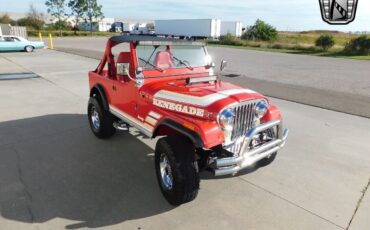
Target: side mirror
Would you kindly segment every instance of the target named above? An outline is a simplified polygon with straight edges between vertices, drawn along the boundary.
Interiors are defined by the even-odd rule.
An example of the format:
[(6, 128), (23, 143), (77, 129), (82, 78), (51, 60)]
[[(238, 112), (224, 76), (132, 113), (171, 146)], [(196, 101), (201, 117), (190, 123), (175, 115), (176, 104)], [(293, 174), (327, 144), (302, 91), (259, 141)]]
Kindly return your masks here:
[(120, 75), (124, 75), (129, 76), (129, 63), (117, 63), (117, 74)]
[(222, 61), (220, 67), (220, 71), (223, 71), (227, 66), (227, 61), (223, 60)]
[(213, 62), (212, 62), (205, 67), (209, 69), (211, 68), (214, 68), (215, 67), (215, 63)]

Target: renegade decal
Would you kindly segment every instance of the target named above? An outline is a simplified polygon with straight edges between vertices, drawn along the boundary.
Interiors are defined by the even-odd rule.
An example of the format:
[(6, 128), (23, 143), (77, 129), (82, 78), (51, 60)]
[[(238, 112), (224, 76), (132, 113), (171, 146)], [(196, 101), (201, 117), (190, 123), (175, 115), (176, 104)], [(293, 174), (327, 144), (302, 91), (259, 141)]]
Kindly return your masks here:
[(157, 92), (153, 97), (157, 98), (165, 99), (178, 102), (183, 103), (205, 107), (210, 105), (216, 102), (217, 101), (224, 99), (230, 96), (243, 93), (254, 94), (257, 92), (251, 90), (245, 89), (230, 89), (228, 90), (224, 90), (213, 93), (208, 95), (202, 96), (195, 96), (178, 93), (165, 90), (161, 90)]
[(174, 111), (175, 111), (191, 115), (195, 115), (201, 117), (205, 116), (204, 115), (204, 109), (202, 109), (190, 106), (179, 104), (174, 103), (154, 98), (153, 103), (155, 105), (159, 107)]

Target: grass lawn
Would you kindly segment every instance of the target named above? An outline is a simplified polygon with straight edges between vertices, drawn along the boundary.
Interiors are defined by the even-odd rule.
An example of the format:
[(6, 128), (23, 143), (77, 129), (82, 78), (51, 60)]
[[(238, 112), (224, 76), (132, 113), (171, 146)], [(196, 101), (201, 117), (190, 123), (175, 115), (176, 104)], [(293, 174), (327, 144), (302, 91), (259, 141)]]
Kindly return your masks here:
[[(229, 38), (224, 41), (215, 41), (209, 40), (208, 43), (211, 46), (217, 46), (231, 48), (273, 52), (308, 55), (315, 56), (328, 57), (343, 58), (361, 60), (370, 60), (370, 56), (352, 56), (342, 52), (347, 43), (353, 39), (358, 37), (359, 35), (334, 31), (308, 31), (306, 32), (279, 32), (276, 40), (272, 42), (260, 41), (248, 41), (235, 38)], [(329, 34), (333, 36), (335, 44), (329, 51), (325, 52), (315, 46), (315, 40), (324, 34)], [(224, 44), (220, 44), (220, 42), (224, 42)]]
[(220, 47), (239, 49), (243, 49), (261, 51), (274, 52), (283, 53), (294, 54), (307, 55), (325, 57), (342, 58), (360, 60), (369, 60), (370, 62), (370, 56), (351, 56), (346, 54), (341, 51), (335, 50), (337, 51), (330, 51), (326, 52), (314, 50), (315, 51), (307, 50), (287, 49), (280, 49), (264, 47), (239, 46), (226, 45), (214, 44), (210, 43), (209, 46)]

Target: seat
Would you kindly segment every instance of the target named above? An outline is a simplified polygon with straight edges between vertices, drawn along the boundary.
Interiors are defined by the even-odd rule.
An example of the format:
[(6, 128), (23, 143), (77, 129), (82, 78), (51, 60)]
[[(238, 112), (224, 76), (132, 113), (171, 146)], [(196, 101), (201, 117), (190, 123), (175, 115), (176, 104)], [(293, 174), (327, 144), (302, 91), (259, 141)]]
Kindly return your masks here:
[[(130, 74), (131, 72), (131, 56), (130, 52), (120, 52), (117, 58), (117, 63), (130, 63)], [(120, 81), (126, 82), (130, 81), (130, 78), (126, 75), (118, 75), (117, 73), (117, 80)]]
[(158, 51), (154, 60), (154, 65), (159, 68), (164, 69), (171, 68), (175, 65), (174, 64), (172, 60), (170, 52), (166, 51), (160, 51), (159, 53)]

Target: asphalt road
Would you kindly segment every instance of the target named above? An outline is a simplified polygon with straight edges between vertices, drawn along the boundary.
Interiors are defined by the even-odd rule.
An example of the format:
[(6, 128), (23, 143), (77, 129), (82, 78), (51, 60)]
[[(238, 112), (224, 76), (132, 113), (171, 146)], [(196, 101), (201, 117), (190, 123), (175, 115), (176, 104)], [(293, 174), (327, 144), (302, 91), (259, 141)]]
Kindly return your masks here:
[[(370, 61), (364, 61), (334, 58), (315, 57), (311, 56), (264, 52), (257, 51), (214, 47), (209, 47), (209, 52), (216, 64), (219, 64), (223, 60), (227, 60), (229, 64), (227, 69), (223, 73), (223, 78), (229, 81), (258, 91), (266, 95), (291, 101), (361, 116), (370, 118)], [(105, 47), (106, 38), (98, 37), (94, 38), (58, 38), (54, 40), (54, 44), (57, 49), (76, 54), (94, 58), (100, 59)]]
[(201, 174), (202, 179), (200, 193), (196, 201), (177, 207), (170, 206), (161, 195), (155, 176), (153, 158), (155, 140), (146, 139), (133, 129), (130, 133), (119, 133), (111, 139), (103, 141), (95, 138), (89, 129), (86, 114), (88, 92), (87, 71), (97, 66), (99, 60), (48, 50), (41, 50), (34, 53), (0, 53), (0, 73), (33, 72), (40, 77), (29, 79), (0, 81), (0, 209), (0, 229), (72, 229), (105, 227), (111, 229), (307, 229), (344, 229), (363, 230), (369, 228), (370, 200), (368, 185), (370, 178), (370, 123), (369, 119), (276, 99), (271, 100), (281, 108), (287, 126), (292, 130), (287, 144), (272, 165), (262, 168), (251, 168), (242, 172), (235, 177), (215, 178), (205, 172)]

